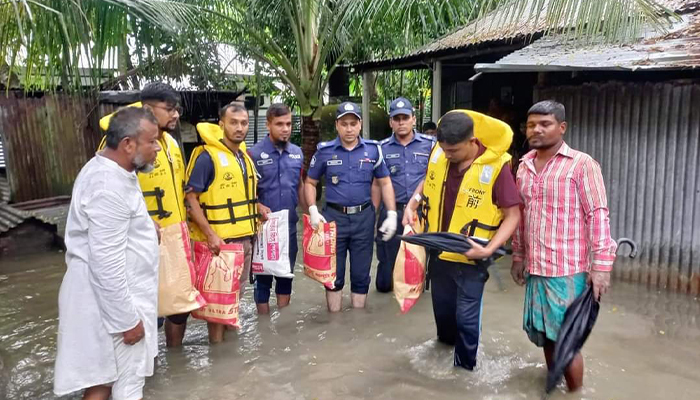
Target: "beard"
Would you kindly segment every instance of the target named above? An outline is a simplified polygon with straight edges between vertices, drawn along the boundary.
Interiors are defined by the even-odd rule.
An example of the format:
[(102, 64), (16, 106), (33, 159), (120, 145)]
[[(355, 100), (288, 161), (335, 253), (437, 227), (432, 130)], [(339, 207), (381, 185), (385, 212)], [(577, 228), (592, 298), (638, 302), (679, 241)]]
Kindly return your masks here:
[(133, 163), (134, 167), (137, 172), (142, 173), (149, 173), (153, 171), (155, 169), (154, 162), (147, 162), (143, 159), (145, 158), (139, 154), (134, 158)]
[(274, 139), (273, 142), (277, 147), (285, 147), (289, 141), (289, 138), (276, 138), (278, 139)]
[(161, 127), (159, 127), (159, 130), (162, 132), (166, 132), (170, 134), (174, 133), (176, 129), (177, 126), (175, 126), (171, 128), (166, 125), (167, 126)]

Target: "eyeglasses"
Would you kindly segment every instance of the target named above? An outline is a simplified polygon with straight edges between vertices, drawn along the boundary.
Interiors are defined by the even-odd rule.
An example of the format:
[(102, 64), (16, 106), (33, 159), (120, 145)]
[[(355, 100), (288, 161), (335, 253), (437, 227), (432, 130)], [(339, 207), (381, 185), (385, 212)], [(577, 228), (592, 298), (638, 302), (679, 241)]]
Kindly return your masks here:
[(180, 106), (176, 106), (174, 107), (170, 106), (166, 107), (153, 104), (147, 104), (152, 107), (159, 108), (165, 111), (170, 115), (174, 115), (176, 112), (180, 115), (184, 114), (183, 113), (183, 108)]

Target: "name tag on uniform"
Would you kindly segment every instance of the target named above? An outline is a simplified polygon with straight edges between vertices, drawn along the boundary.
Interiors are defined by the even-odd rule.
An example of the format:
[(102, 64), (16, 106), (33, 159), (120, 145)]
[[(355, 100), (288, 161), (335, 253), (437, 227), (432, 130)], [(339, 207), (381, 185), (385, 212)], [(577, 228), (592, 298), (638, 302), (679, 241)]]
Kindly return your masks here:
[(480, 183), (485, 184), (489, 184), (491, 181), (493, 174), (494, 170), (492, 166), (488, 165), (487, 165), (485, 166), (484, 166), (479, 179)]
[(429, 157), (429, 154), (426, 153), (414, 152), (414, 157), (422, 156), (425, 157)]
[(294, 159), (301, 159), (301, 155), (299, 154), (289, 154), (289, 158)]
[(440, 146), (438, 149), (434, 151), (433, 156), (430, 161), (431, 163), (436, 164), (440, 155), (444, 152)]
[(229, 165), (228, 159), (225, 153), (224, 152), (220, 152), (219, 151), (218, 156), (221, 166), (225, 167)]
[(342, 161), (343, 160), (328, 160), (327, 162), (327, 166), (338, 166), (343, 164)]
[(399, 153), (394, 153), (392, 154), (386, 154), (386, 159), (393, 159), (400, 158), (401, 154)]
[(271, 159), (262, 159), (264, 160), (259, 160), (255, 163), (259, 166), (262, 166), (272, 164), (273, 162), (273, 160)]

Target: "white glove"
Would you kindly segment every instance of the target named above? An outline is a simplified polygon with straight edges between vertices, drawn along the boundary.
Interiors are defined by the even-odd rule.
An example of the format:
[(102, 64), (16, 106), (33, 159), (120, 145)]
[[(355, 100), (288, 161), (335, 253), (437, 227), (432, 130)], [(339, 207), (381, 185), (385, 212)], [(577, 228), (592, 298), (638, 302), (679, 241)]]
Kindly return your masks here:
[(313, 205), (309, 207), (310, 220), (311, 224), (314, 229), (317, 229), (320, 222), (326, 223), (327, 222), (324, 217), (320, 214), (316, 205)]
[(382, 240), (387, 241), (391, 239), (394, 235), (397, 229), (397, 211), (387, 211), (387, 218), (383, 222), (379, 230), (383, 235)]

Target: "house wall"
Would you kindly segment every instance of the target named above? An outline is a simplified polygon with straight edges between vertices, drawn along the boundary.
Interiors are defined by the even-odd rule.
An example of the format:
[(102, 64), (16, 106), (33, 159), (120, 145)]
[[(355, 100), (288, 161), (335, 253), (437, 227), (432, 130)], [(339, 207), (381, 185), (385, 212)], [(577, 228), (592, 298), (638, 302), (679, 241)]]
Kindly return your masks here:
[(566, 142), (574, 148), (588, 153), (600, 163), (607, 188), (613, 238), (628, 237), (634, 239), (640, 247), (640, 254), (633, 260), (623, 257), (629, 250), (621, 249), (613, 272), (616, 278), (693, 294), (700, 294), (700, 162), (700, 113), (696, 110), (700, 101), (700, 84), (685, 80), (661, 82), (602, 82), (535, 88), (536, 99), (556, 99), (566, 106), (569, 126), (566, 136)]

